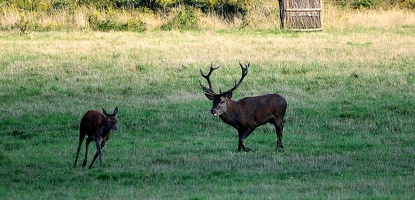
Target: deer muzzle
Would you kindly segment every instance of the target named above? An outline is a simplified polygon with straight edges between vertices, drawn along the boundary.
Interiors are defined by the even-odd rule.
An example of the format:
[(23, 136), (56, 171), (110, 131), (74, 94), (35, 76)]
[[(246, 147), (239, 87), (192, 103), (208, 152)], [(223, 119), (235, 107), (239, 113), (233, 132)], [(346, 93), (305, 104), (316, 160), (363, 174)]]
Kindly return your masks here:
[(214, 117), (217, 117), (219, 115), (217, 111), (213, 109), (212, 108), (211, 113)]

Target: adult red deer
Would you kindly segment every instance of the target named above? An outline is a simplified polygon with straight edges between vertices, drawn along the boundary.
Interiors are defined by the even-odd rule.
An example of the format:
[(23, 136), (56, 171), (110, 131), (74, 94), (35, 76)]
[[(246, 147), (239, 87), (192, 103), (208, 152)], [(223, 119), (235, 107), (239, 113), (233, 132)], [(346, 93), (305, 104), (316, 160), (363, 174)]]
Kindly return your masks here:
[(215, 68), (211, 65), (209, 73), (206, 76), (200, 68), (201, 75), (207, 80), (209, 88), (205, 86), (199, 81), (200, 85), (204, 91), (207, 98), (213, 101), (213, 106), (210, 113), (214, 116), (219, 116), (223, 121), (237, 130), (239, 135), (238, 146), (238, 151), (243, 150), (247, 152), (251, 150), (243, 145), (243, 141), (258, 127), (266, 123), (274, 124), (277, 137), (277, 148), (283, 148), (282, 142), (284, 122), (284, 116), (286, 111), (287, 103), (285, 98), (278, 94), (270, 94), (259, 96), (244, 98), (238, 101), (234, 101), (231, 99), (233, 90), (237, 89), (247, 74), (248, 73), (249, 63), (244, 66), (240, 63), (239, 64), (242, 70), (242, 76), (237, 84), (235, 80), (235, 86), (226, 92), (215, 93), (212, 88), (212, 85), (210, 80), (210, 76), (214, 70), (218, 69), (219, 67)]
[(86, 135), (88, 136), (86, 140), (86, 144), (85, 157), (83, 162), (82, 167), (85, 167), (87, 160), (88, 146), (90, 142), (95, 141), (96, 145), (96, 152), (94, 156), (93, 160), (89, 167), (90, 169), (98, 156), (99, 158), (101, 168), (102, 166), (102, 157), (101, 150), (104, 146), (107, 141), (110, 137), (110, 130), (117, 130), (117, 122), (116, 115), (118, 112), (118, 108), (116, 107), (113, 112), (113, 114), (108, 114), (103, 107), (103, 113), (95, 110), (90, 110), (86, 112), (82, 119), (80, 124), (80, 128), (79, 145), (78, 145), (76, 158), (74, 163), (74, 167), (76, 166), (78, 158), (82, 143)]

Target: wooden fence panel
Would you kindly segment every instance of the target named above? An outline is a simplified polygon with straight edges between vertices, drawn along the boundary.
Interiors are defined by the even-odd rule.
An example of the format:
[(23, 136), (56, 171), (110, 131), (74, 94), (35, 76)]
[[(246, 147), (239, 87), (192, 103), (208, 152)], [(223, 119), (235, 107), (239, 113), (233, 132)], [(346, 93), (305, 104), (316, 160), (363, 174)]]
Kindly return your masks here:
[(279, 0), (281, 20), (281, 24), (282, 28), (286, 28), (295, 31), (313, 31), (322, 30), (323, 21), (322, 8), (323, 7), (322, 0)]

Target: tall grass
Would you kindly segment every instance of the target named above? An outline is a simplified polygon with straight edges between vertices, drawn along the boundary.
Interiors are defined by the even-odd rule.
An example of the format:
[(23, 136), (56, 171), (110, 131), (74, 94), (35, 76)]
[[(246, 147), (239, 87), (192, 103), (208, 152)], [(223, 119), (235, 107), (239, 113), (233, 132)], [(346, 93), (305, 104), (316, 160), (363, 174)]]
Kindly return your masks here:
[(415, 17), (414, 12), (407, 10), (394, 9), (386, 10), (379, 9), (377, 10), (362, 10), (340, 9), (329, 4), (325, 5), (324, 14), (324, 27), (328, 29), (344, 29), (348, 30), (352, 29), (356, 29), (356, 27), (365, 28), (381, 28), (386, 29), (415, 24)]

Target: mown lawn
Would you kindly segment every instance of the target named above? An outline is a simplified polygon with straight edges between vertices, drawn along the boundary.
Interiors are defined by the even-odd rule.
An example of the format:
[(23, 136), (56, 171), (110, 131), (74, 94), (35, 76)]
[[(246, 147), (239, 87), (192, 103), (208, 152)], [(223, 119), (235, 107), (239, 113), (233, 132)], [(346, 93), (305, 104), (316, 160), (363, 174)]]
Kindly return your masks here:
[[(273, 199), (411, 199), (415, 197), (415, 113), (415, 28), (410, 25), (393, 29), (362, 29), (351, 31), (329, 31), (308, 33), (230, 31), (226, 32), (148, 32), (142, 33), (48, 32), (23, 35), (7, 32), (0, 33), (0, 175), (0, 198), (5, 199)], [(276, 136), (272, 125), (261, 126), (244, 142), (251, 152), (237, 152), (237, 134), (235, 130), (210, 114), (211, 104), (199, 86), (200, 68), (207, 72), (210, 65), (221, 66), (211, 77), (215, 89), (228, 90), (240, 75), (239, 62), (251, 62), (251, 68), (242, 85), (234, 92), (233, 99), (270, 93), (282, 93), (288, 101), (283, 143), (286, 148), (275, 152)], [(116, 105), (118, 109), (119, 130), (114, 132), (103, 150), (103, 168), (96, 162), (91, 170), (80, 167), (86, 147), (82, 148), (77, 168), (73, 168), (79, 132), (79, 123), (84, 113), (90, 109), (112, 111)], [(91, 144), (89, 162), (96, 148)]]

